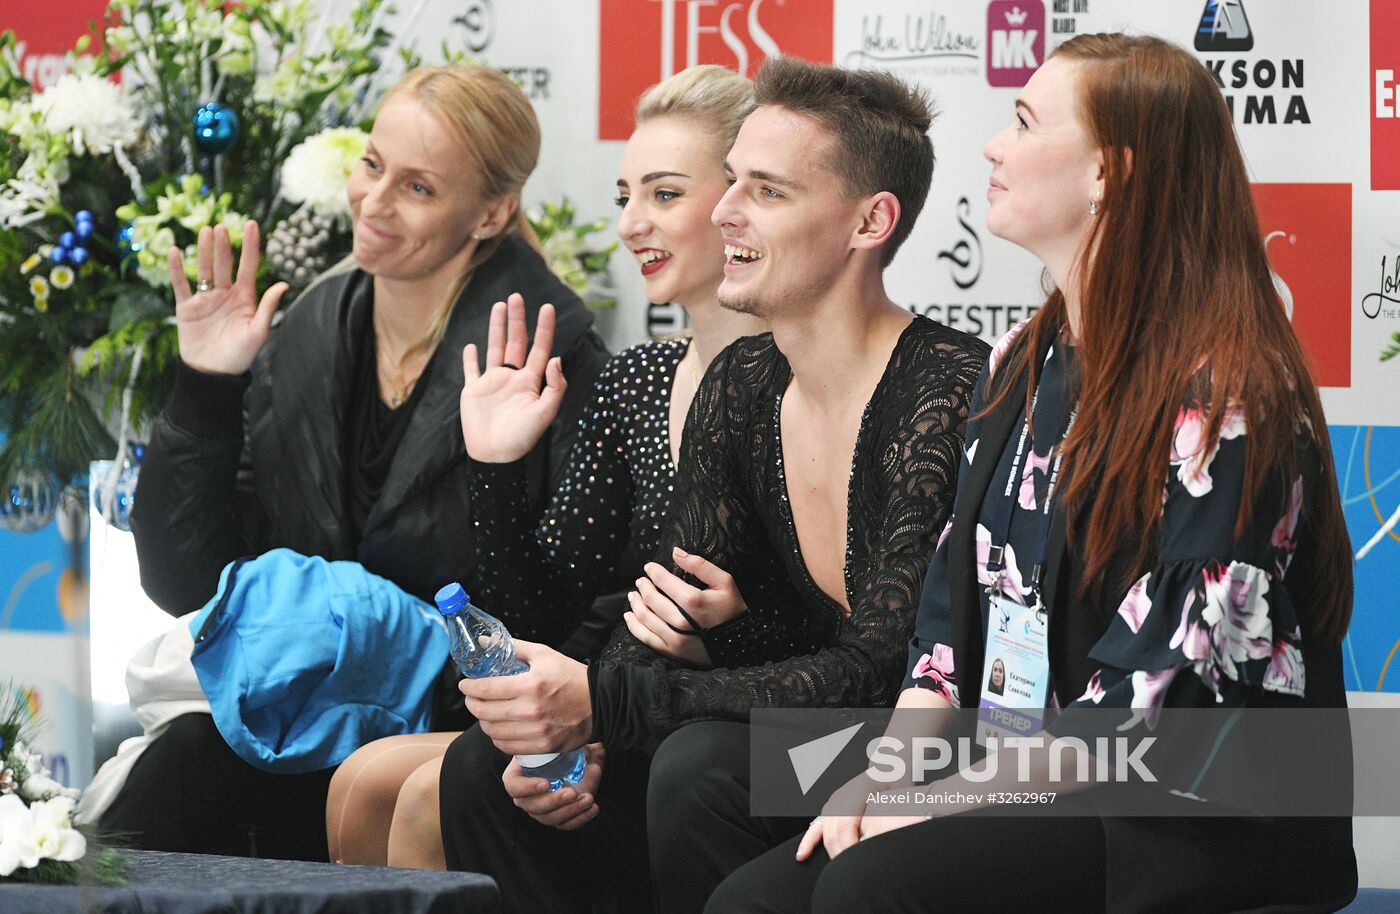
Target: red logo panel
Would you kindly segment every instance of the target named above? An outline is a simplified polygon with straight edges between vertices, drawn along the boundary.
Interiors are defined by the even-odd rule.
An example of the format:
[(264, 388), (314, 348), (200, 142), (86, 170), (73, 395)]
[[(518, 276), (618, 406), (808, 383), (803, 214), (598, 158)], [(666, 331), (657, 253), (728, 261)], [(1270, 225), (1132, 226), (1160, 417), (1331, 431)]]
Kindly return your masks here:
[(80, 37), (88, 33), (88, 20), (100, 20), (108, 4), (107, 0), (48, 0), (42, 3), (7, 3), (2, 28), (14, 30), (19, 44), (21, 73), (30, 83), (42, 88), (52, 85), (67, 69), (62, 58)]
[(1349, 387), (1351, 378), (1352, 192), (1351, 184), (1254, 184), (1253, 188), (1268, 256), (1284, 306), (1291, 311), (1291, 321), (1314, 370), (1317, 383), (1325, 387)]
[(1392, 0), (1370, 0), (1370, 66), (1368, 73), (1370, 84), (1371, 142), (1371, 190), (1400, 190), (1400, 4)]
[(779, 53), (824, 63), (832, 62), (833, 0), (600, 0), (599, 140), (623, 140), (631, 133), (635, 102), (648, 87), (694, 64), (721, 64), (752, 78), (765, 58)]

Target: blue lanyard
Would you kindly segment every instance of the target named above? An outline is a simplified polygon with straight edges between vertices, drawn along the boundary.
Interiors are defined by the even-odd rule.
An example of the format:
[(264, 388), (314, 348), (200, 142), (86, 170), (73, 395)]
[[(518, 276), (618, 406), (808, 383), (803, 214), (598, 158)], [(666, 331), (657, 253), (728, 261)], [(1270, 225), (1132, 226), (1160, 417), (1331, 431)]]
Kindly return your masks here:
[[(1012, 517), (1017, 505), (1022, 472), (1028, 446), (1033, 450), (1029, 422), (1023, 420), (1020, 434), (1009, 474), (1001, 496), (996, 503), (992, 520), (992, 542), (986, 567), (995, 580), (986, 588), (989, 595), (994, 594), (998, 589), (1004, 565), (1002, 561), (1009, 538)], [(1060, 443), (1069, 436), (1077, 418), (1077, 404), (1072, 411), (1056, 446), (1057, 453), (1051, 467), (1044, 503), (1042, 507), (1036, 561), (1032, 571), (1032, 587), (1037, 603), (1042, 603), (1040, 591), (1053, 513), (1053, 499), (1062, 466), (1063, 454), (1058, 452)], [(1039, 395), (1039, 383), (1032, 399), (1030, 417), (1034, 417)], [(1046, 365), (1054, 350), (1046, 355)]]

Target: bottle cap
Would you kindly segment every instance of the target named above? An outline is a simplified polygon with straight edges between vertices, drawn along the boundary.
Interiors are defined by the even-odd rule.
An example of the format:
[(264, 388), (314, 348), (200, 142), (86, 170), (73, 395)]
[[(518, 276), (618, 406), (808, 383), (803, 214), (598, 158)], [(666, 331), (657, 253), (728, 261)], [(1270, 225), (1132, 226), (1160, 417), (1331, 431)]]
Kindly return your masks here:
[(435, 594), (435, 601), (441, 613), (446, 616), (454, 615), (465, 609), (469, 603), (469, 597), (460, 583), (453, 582), (443, 587)]

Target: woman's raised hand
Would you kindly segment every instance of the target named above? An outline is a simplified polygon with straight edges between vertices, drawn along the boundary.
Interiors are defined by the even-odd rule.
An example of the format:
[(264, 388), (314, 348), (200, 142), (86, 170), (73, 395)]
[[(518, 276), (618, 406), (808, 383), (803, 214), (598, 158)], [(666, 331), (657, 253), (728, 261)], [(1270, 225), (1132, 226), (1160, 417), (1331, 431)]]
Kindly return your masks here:
[(557, 415), (567, 386), (559, 357), (550, 358), (555, 326), (554, 306), (545, 303), (540, 309), (533, 345), (529, 345), (523, 297), (512, 293), (506, 302), (496, 302), (491, 312), (484, 372), (480, 368), (475, 344), (468, 344), (463, 351), (464, 384), (460, 404), (462, 429), (468, 454), (478, 462), (505, 463), (523, 458), (534, 446)]
[(236, 281), (233, 277), (233, 252), (226, 227), (201, 228), (197, 244), (197, 291), (191, 292), (180, 249), (173, 245), (168, 251), (170, 278), (176, 301), (177, 332), (181, 359), (192, 368), (205, 372), (236, 375), (246, 372), (267, 339), (273, 316), (288, 286), (284, 281), (272, 285), (259, 299), (255, 285), (260, 256), (258, 224), (250, 219), (244, 227), (244, 241)]

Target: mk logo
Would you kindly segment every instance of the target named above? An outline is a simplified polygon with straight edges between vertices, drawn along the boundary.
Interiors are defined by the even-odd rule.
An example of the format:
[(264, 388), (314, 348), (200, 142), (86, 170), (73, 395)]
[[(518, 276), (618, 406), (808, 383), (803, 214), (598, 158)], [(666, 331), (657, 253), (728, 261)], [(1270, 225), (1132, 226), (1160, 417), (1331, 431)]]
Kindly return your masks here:
[(988, 7), (987, 73), (988, 83), (996, 87), (1022, 87), (1044, 59), (1045, 43), (1045, 11), (1043, 3), (1038, 0), (993, 0)]

